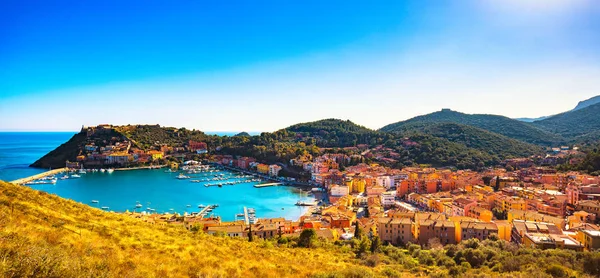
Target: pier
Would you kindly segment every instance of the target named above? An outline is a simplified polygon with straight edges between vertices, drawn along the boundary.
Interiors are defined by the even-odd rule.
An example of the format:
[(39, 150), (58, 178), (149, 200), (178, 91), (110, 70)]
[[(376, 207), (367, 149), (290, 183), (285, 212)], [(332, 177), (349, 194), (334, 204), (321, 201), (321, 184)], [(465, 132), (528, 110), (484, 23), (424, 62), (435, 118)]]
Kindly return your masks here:
[(270, 183), (258, 184), (254, 185), (255, 188), (259, 188), (266, 187), (282, 185), (282, 183), (278, 182), (274, 182), (276, 183)]
[(31, 181), (37, 180), (45, 177), (54, 175), (59, 174), (65, 172), (69, 170), (68, 168), (64, 167), (65, 168), (60, 168), (48, 171), (38, 174), (28, 177), (15, 180), (10, 182), (11, 183), (15, 184), (22, 185)]

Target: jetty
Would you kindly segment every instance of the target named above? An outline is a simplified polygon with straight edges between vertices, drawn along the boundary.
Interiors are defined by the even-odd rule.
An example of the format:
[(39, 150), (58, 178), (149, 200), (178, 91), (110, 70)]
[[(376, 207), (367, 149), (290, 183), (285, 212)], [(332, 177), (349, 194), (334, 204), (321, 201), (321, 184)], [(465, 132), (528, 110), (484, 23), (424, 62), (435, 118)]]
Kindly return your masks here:
[(246, 225), (249, 225), (249, 220), (248, 211), (247, 207), (244, 206), (244, 221)]
[(41, 173), (28, 177), (15, 180), (10, 182), (11, 183), (15, 184), (22, 185), (29, 182), (40, 179), (45, 177), (54, 175), (69, 171), (69, 169), (65, 167), (64, 168), (60, 168), (52, 170), (51, 170)]
[(123, 168), (116, 168), (113, 170), (118, 171), (126, 171), (135, 170), (152, 169), (160, 169), (165, 167), (169, 165), (164, 164), (166, 165), (162, 165), (144, 166), (135, 167)]
[(270, 183), (258, 184), (254, 185), (255, 188), (259, 188), (266, 187), (282, 185), (282, 183), (278, 182), (274, 182), (276, 183)]

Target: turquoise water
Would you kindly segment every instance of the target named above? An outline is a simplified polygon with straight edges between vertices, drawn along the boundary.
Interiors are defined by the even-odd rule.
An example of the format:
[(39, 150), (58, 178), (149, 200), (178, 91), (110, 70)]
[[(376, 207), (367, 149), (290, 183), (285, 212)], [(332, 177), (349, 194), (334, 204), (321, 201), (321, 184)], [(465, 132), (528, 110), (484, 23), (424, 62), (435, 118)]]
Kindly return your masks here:
[[(235, 215), (242, 212), (244, 206), (256, 209), (256, 216), (260, 218), (283, 217), (296, 220), (306, 209), (294, 205), (299, 200), (314, 200), (312, 198), (292, 187), (281, 186), (277, 187), (253, 188), (255, 182), (232, 185), (205, 187), (205, 182), (193, 183), (188, 180), (180, 180), (176, 178), (179, 173), (165, 173), (163, 169), (148, 170), (116, 171), (110, 174), (102, 172), (82, 174), (80, 178), (60, 180), (55, 184), (41, 184), (31, 185), (32, 188), (52, 193), (95, 207), (108, 207), (113, 211), (123, 212), (136, 210), (135, 205), (139, 202), (143, 206), (136, 211), (143, 211), (150, 207), (160, 213), (173, 211), (181, 213), (199, 212), (198, 205), (220, 205), (213, 212), (215, 216), (221, 216), (224, 221), (235, 220)], [(34, 169), (27, 166), (71, 137), (73, 133), (0, 133), (0, 156), (0, 179), (9, 181), (45, 171), (45, 169)], [(192, 178), (201, 179), (206, 174), (213, 178), (216, 173), (202, 173), (200, 174), (191, 174)], [(99, 203), (91, 203), (96, 199)], [(221, 172), (227, 175), (231, 172)]]

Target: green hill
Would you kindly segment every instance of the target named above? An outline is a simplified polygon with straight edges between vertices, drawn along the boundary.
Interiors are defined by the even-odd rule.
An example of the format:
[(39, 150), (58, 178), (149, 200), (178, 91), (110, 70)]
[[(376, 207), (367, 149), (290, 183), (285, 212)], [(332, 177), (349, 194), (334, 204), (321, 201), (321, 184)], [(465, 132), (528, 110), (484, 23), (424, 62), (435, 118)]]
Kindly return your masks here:
[(541, 129), (558, 134), (576, 142), (579, 138), (600, 139), (600, 137), (595, 138), (600, 130), (600, 102), (583, 108), (562, 113), (540, 121), (533, 122), (534, 125)]
[(412, 118), (408, 120), (395, 123), (385, 126), (379, 130), (386, 132), (393, 132), (406, 131), (410, 126), (415, 125), (442, 123), (453, 123), (466, 125), (475, 127), (506, 136), (507, 137), (533, 144), (546, 145), (553, 145), (562, 141), (561, 137), (539, 128), (531, 124), (512, 119), (502, 116), (482, 114), (466, 114), (446, 109), (429, 114)]
[(72, 161), (76, 161), (76, 157), (80, 154), (80, 149), (84, 147), (87, 136), (83, 131), (72, 136), (69, 140), (47, 154), (40, 158), (29, 166), (40, 168), (58, 168), (65, 167), (65, 163), (67, 160)]
[(500, 159), (504, 159), (514, 157), (526, 157), (543, 151), (541, 147), (510, 138), (478, 128), (470, 126), (453, 123), (438, 123), (434, 124), (414, 123), (403, 126), (403, 134), (409, 134), (412, 132), (420, 132), (440, 138), (446, 139), (451, 142), (458, 143), (470, 148), (487, 153)]

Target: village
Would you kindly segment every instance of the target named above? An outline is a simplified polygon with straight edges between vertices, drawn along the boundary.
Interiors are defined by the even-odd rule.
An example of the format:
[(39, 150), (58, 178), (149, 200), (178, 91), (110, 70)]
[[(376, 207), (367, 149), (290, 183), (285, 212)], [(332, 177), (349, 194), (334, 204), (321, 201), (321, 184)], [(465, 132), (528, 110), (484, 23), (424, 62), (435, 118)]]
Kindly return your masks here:
[[(320, 206), (312, 207), (304, 216), (294, 220), (281, 218), (257, 219), (251, 223), (244, 221), (224, 222), (218, 217), (201, 217), (194, 215), (126, 213), (149, 223), (179, 225), (191, 230), (203, 231), (209, 234), (245, 238), (251, 233), (254, 238), (272, 238), (298, 236), (303, 229), (313, 228), (318, 236), (332, 240), (351, 240), (357, 227), (367, 232), (370, 237), (377, 236), (384, 242), (395, 245), (418, 244), (422, 245), (441, 244), (455, 244), (461, 241), (475, 238), (481, 240), (492, 237), (530, 247), (571, 249), (576, 251), (600, 249), (600, 232), (597, 215), (600, 211), (600, 178), (576, 172), (558, 173), (554, 168), (531, 165), (528, 159), (506, 160), (503, 168), (491, 168), (485, 171), (456, 170), (415, 167), (394, 169), (374, 163), (360, 163), (350, 166), (340, 167), (353, 158), (345, 154), (329, 153), (314, 158), (305, 156), (291, 160), (289, 164), (310, 173), (310, 181), (296, 181), (290, 178), (278, 177), (282, 166), (275, 164), (264, 164), (251, 157), (237, 157), (229, 155), (210, 155), (210, 162), (235, 169), (257, 173), (294, 184), (306, 186), (323, 198)], [(200, 143), (189, 142), (190, 151), (200, 150), (192, 146), (206, 147)]]

